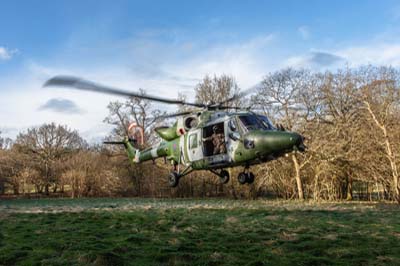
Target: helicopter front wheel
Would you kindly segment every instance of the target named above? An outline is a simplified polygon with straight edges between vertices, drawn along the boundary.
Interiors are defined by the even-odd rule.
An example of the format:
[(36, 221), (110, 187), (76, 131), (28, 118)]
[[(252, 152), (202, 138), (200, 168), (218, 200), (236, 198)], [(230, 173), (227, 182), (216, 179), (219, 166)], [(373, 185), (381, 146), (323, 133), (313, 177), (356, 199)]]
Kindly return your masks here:
[(170, 187), (174, 187), (178, 186), (180, 177), (178, 173), (174, 171), (170, 173), (168, 177), (168, 182), (170, 186)]
[(229, 177), (229, 172), (225, 170), (221, 170), (220, 174), (219, 172), (220, 182), (221, 184), (225, 184), (229, 182), (230, 176)]
[(254, 181), (255, 177), (253, 173), (252, 172), (248, 172), (246, 175), (246, 181), (248, 184), (252, 184)]
[(243, 185), (244, 184), (247, 182), (247, 174), (243, 172), (241, 172), (240, 174), (239, 172), (238, 178), (238, 182)]
[(240, 174), (239, 172), (238, 178), (238, 182), (243, 185), (244, 184), (246, 183), (251, 184), (254, 182), (255, 177), (253, 173), (251, 172), (241, 172)]

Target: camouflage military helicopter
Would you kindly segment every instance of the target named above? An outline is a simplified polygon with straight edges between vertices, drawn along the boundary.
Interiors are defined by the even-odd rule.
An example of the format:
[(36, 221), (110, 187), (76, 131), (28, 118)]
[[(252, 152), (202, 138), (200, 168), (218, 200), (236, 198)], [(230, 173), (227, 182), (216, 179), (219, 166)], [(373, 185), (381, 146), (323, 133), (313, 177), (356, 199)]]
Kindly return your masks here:
[(244, 170), (237, 177), (239, 184), (253, 183), (255, 176), (250, 170), (250, 166), (276, 159), (290, 152), (297, 151), (304, 152), (303, 137), (298, 133), (285, 131), (283, 127), (274, 127), (267, 117), (253, 112), (247, 109), (234, 108), (227, 106), (228, 103), (249, 94), (249, 90), (233, 96), (222, 102), (210, 104), (188, 102), (181, 100), (164, 98), (105, 86), (75, 77), (63, 76), (57, 76), (45, 82), (44, 86), (58, 86), (122, 96), (127, 97), (136, 97), (163, 103), (191, 106), (198, 109), (191, 111), (186, 111), (162, 116), (162, 118), (177, 118), (175, 123), (169, 127), (156, 127), (155, 131), (162, 141), (152, 147), (142, 150), (137, 149), (137, 140), (127, 137), (122, 141), (104, 142), (108, 144), (122, 144), (125, 148), (130, 161), (134, 164), (163, 157), (172, 164), (172, 169), (168, 177), (169, 186), (176, 187), (180, 179), (194, 170), (208, 170), (220, 177), (220, 183), (226, 184), (230, 178), (227, 168), (242, 166)]

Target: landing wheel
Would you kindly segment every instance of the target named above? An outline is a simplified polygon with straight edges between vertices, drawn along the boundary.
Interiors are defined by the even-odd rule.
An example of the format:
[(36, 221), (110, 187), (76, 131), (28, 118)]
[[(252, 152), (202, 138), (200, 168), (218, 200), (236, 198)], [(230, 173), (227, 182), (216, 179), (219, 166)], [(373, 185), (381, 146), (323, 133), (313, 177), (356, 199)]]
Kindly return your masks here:
[(178, 187), (179, 181), (180, 176), (175, 172), (171, 172), (168, 177), (168, 182), (171, 187), (176, 187), (177, 185)]
[(252, 184), (254, 181), (255, 177), (253, 173), (251, 172), (250, 172), (246, 174), (246, 181), (248, 184)]
[(221, 170), (221, 171), (219, 175), (220, 179), (220, 183), (224, 184), (228, 183), (230, 178), (229, 173), (229, 172), (225, 170)]
[(244, 184), (245, 184), (247, 180), (247, 176), (246, 173), (242, 172), (240, 174), (239, 172), (238, 178), (238, 182), (243, 185)]

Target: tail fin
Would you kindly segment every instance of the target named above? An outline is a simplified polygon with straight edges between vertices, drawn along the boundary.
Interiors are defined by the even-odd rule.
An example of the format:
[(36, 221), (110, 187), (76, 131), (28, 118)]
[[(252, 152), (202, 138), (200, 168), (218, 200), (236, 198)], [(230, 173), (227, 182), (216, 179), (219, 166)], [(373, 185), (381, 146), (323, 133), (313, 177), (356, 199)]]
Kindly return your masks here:
[(107, 141), (103, 142), (104, 144), (117, 145), (124, 145), (126, 151), (129, 159), (132, 162), (139, 162), (139, 150), (134, 147), (136, 143), (136, 141), (135, 139), (131, 139), (126, 137), (123, 141)]

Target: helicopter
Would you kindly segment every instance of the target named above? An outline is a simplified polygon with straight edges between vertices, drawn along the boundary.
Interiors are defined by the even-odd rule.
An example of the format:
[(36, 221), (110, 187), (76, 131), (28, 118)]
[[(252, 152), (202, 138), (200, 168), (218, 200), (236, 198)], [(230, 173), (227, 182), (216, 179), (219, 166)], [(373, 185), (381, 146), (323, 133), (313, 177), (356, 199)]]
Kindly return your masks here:
[(196, 109), (161, 116), (161, 118), (176, 118), (175, 123), (171, 126), (156, 127), (154, 130), (162, 140), (152, 147), (140, 150), (137, 145), (138, 139), (127, 136), (121, 141), (106, 141), (105, 144), (124, 145), (130, 163), (136, 163), (163, 158), (171, 163), (172, 169), (168, 176), (168, 182), (171, 187), (177, 187), (180, 179), (193, 171), (200, 170), (207, 170), (218, 176), (222, 184), (229, 183), (230, 175), (227, 169), (234, 167), (243, 167), (243, 171), (238, 174), (237, 179), (240, 184), (250, 184), (254, 182), (255, 176), (250, 170), (250, 166), (274, 160), (291, 152), (305, 152), (304, 137), (295, 132), (286, 131), (282, 125), (275, 127), (267, 116), (255, 113), (249, 109), (237, 108), (232, 107), (227, 104), (248, 94), (254, 88), (235, 95), (221, 102), (212, 104), (188, 102), (183, 100), (166, 98), (105, 86), (80, 78), (68, 76), (55, 76), (47, 81), (43, 86), (55, 86), (102, 93), (127, 97), (135, 97), (162, 103), (189, 106)]

